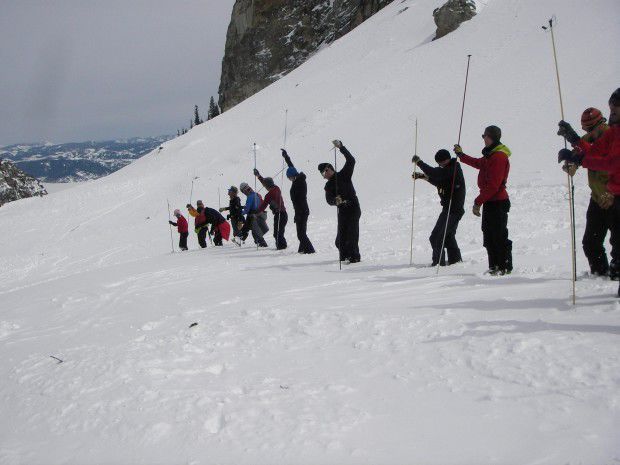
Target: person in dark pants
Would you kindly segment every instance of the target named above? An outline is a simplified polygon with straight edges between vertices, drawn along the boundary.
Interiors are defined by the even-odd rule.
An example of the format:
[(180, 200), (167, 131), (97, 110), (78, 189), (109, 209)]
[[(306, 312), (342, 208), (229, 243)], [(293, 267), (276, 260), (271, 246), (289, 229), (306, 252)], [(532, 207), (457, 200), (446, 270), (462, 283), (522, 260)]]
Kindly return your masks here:
[(310, 211), (307, 200), (307, 186), (305, 173), (297, 171), (292, 162), (286, 150), (282, 149), (282, 154), (288, 166), (286, 173), (287, 177), (291, 182), (290, 194), (295, 213), (294, 218), (299, 245), (298, 252), (302, 254), (311, 254), (316, 252), (307, 234), (307, 223)]
[[(604, 243), (607, 234), (611, 227), (612, 218), (610, 213), (613, 202), (613, 195), (607, 190), (608, 172), (588, 169), (588, 182), (591, 192), (590, 200), (586, 215), (586, 224), (582, 242), (583, 249), (589, 264), (591, 275), (608, 276), (612, 279), (618, 279), (618, 272), (610, 268)], [(591, 144), (600, 138), (609, 128), (600, 110), (593, 108), (587, 108), (581, 115), (581, 126), (586, 133), (581, 139)], [(579, 165), (566, 163), (563, 166), (563, 170), (573, 177)]]
[(182, 252), (188, 250), (187, 244), (188, 234), (189, 236), (188, 227), (188, 223), (184, 216), (181, 213), (179, 209), (174, 209), (174, 215), (177, 219), (177, 222), (169, 221), (169, 224), (177, 227), (178, 232), (180, 236), (179, 241), (179, 248)]
[(463, 153), (462, 149), (458, 144), (454, 146), (454, 150), (460, 161), (479, 170), (478, 181), (480, 192), (474, 203), (472, 211), (475, 216), (480, 216), (482, 207), (482, 221), (483, 245), (487, 249), (489, 268), (489, 273), (493, 275), (502, 275), (511, 273), (513, 268), (512, 259), (512, 243), (509, 239), (507, 224), (510, 207), (510, 202), (506, 187), (510, 166), (509, 159), (511, 152), (501, 141), (501, 129), (496, 126), (488, 126), (482, 135), (485, 146), (482, 151), (483, 158), (474, 158)]
[(223, 246), (222, 240), (224, 239), (228, 241), (230, 236), (230, 226), (224, 217), (216, 210), (209, 207), (204, 207), (205, 223), (207, 225), (212, 225), (209, 234), (213, 235), (213, 244), (216, 246)]
[(265, 188), (267, 193), (258, 208), (259, 214), (265, 211), (268, 205), (272, 212), (274, 219), (274, 229), (273, 233), (276, 243), (276, 249), (282, 250), (287, 248), (287, 242), (284, 235), (288, 217), (285, 207), (281, 191), (279, 187), (275, 185), (273, 179), (269, 177), (263, 178), (257, 169), (254, 169), (254, 174)]
[(338, 230), (336, 240), (336, 245), (339, 251), (341, 261), (352, 263), (360, 262), (361, 258), (358, 245), (359, 239), (359, 222), (361, 215), (361, 209), (352, 180), (355, 164), (355, 159), (340, 140), (334, 140), (333, 144), (344, 156), (346, 161), (344, 166), (338, 173), (330, 163), (320, 163), (318, 168), (326, 182), (324, 189), (327, 203), (338, 208)]
[[(608, 102), (610, 111), (609, 118), (609, 130), (592, 143), (586, 141), (579, 137), (570, 125), (564, 121), (560, 121), (558, 135), (563, 136), (574, 147), (579, 148), (579, 153), (574, 153), (566, 148), (559, 151), (558, 160), (581, 165), (588, 169), (604, 171), (608, 172), (607, 190), (614, 197), (610, 209), (610, 229), (611, 257), (610, 269), (615, 273), (620, 273), (620, 87), (612, 93)], [(620, 284), (616, 295), (620, 298)]]
[(433, 250), (432, 259), (432, 266), (440, 265), (445, 266), (445, 252), (441, 249), (445, 234), (445, 241), (444, 245), (447, 252), (449, 266), (462, 261), (461, 253), (455, 236), (460, 221), (464, 213), (464, 206), (466, 190), (464, 177), (459, 163), (456, 158), (452, 158), (447, 150), (441, 149), (435, 155), (435, 160), (440, 167), (432, 167), (423, 162), (416, 154), (412, 160), (424, 173), (413, 172), (413, 178), (424, 179), (437, 188), (442, 209), (440, 214), (429, 238)]
[(267, 247), (267, 244), (263, 236), (269, 229), (266, 223), (267, 212), (259, 213), (258, 208), (263, 200), (261, 196), (257, 193), (246, 183), (243, 181), (240, 185), (240, 190), (246, 197), (246, 202), (242, 211), (243, 214), (247, 216), (239, 235), (242, 241), (246, 240), (251, 229), (254, 241), (258, 247)]
[(241, 230), (243, 227), (244, 219), (242, 211), (241, 201), (238, 195), (238, 190), (235, 186), (231, 186), (228, 190), (229, 200), (229, 207), (223, 207), (218, 210), (221, 212), (228, 211), (229, 213), (226, 218), (230, 220), (232, 226), (233, 236), (236, 237), (240, 235)]
[(207, 248), (206, 237), (208, 231), (208, 225), (206, 222), (206, 218), (204, 210), (204, 205), (202, 201), (198, 199), (196, 209), (191, 204), (187, 204), (187, 208), (190, 216), (194, 217), (195, 223), (195, 230), (199, 244), (201, 248)]

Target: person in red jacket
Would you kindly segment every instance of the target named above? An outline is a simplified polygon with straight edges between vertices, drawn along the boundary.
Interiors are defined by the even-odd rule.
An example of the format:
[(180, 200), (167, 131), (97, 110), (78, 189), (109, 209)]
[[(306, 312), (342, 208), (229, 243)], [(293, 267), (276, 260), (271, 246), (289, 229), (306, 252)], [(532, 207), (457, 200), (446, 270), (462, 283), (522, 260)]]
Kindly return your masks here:
[(476, 158), (466, 155), (458, 144), (454, 146), (454, 152), (459, 157), (460, 161), (479, 170), (478, 181), (480, 192), (475, 200), (472, 211), (475, 216), (482, 216), (483, 245), (487, 249), (489, 268), (489, 273), (493, 275), (502, 275), (512, 273), (512, 242), (508, 237), (508, 214), (511, 205), (506, 187), (510, 166), (509, 159), (511, 152), (501, 141), (501, 129), (493, 125), (487, 127), (482, 135), (485, 146), (482, 151), (483, 158)]
[[(608, 172), (607, 190), (614, 196), (613, 202), (610, 208), (611, 222), (610, 228), (611, 256), (610, 271), (620, 272), (620, 87), (612, 93), (608, 103), (610, 111), (609, 121), (610, 129), (605, 132), (603, 136), (591, 143), (581, 139), (568, 122), (560, 121), (558, 135), (562, 136), (575, 147), (579, 149), (578, 154), (565, 148), (559, 151), (558, 160), (581, 165), (586, 168)], [(617, 295), (620, 297), (620, 284)]]
[(177, 227), (178, 232), (180, 236), (179, 242), (179, 246), (180, 250), (184, 251), (188, 250), (187, 243), (188, 233), (188, 223), (184, 216), (181, 213), (179, 209), (174, 209), (174, 215), (177, 219), (177, 222), (169, 221), (169, 224)]
[(272, 212), (274, 220), (273, 234), (276, 241), (276, 249), (282, 250), (287, 248), (287, 242), (284, 235), (286, 225), (288, 221), (288, 217), (280, 188), (274, 184), (273, 179), (269, 177), (263, 178), (257, 169), (254, 169), (254, 174), (265, 188), (267, 193), (258, 208), (258, 213), (264, 212), (268, 205)]

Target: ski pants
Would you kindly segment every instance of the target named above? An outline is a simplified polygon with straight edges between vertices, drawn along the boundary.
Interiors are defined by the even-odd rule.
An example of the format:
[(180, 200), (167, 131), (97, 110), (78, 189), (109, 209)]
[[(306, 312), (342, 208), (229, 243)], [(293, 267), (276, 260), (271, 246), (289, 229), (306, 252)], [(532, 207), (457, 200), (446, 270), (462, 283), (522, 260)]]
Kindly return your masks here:
[(267, 247), (267, 244), (263, 237), (265, 233), (269, 231), (266, 221), (267, 214), (264, 212), (259, 214), (253, 213), (248, 214), (245, 224), (241, 231), (241, 236), (245, 239), (249, 231), (251, 230), (254, 241), (258, 245), (263, 247)]
[(197, 234), (198, 242), (201, 248), (206, 248), (207, 246), (206, 240), (206, 236), (208, 232), (208, 227), (204, 227), (200, 228)]
[[(448, 264), (453, 264), (462, 261), (461, 253), (456, 240), (456, 232), (460, 221), (464, 213), (464, 210), (456, 211), (452, 210), (448, 217), (448, 209), (446, 206), (440, 214), (429, 238), (432, 248), (432, 262), (433, 266), (439, 264), (444, 267), (446, 258), (446, 252), (447, 250)], [(442, 250), (442, 243), (444, 239), (444, 231), (445, 233), (445, 239), (444, 250)]]
[[(613, 206), (609, 208), (610, 220), (610, 234), (611, 250), (610, 277), (616, 280), (620, 279), (620, 195), (615, 195)], [(620, 286), (619, 288), (619, 298), (620, 296)]]
[(356, 204), (338, 207), (338, 232), (335, 242), (340, 254), (340, 260), (344, 261), (347, 259), (358, 261), (361, 259), (358, 245), (359, 237), (359, 222), (361, 215), (361, 208)]
[(189, 233), (190, 232), (181, 232), (183, 233), (178, 233), (180, 234), (179, 243), (179, 249), (182, 250), (187, 250), (187, 241)]
[(286, 211), (273, 212), (274, 224), (273, 233), (276, 243), (276, 247), (279, 251), (287, 248), (287, 242), (284, 235), (285, 233), (285, 228), (288, 221), (288, 215)]
[(220, 229), (216, 227), (215, 229), (214, 227), (213, 244), (216, 246), (221, 246), (223, 245), (222, 240), (222, 235)]
[(512, 271), (512, 242), (508, 237), (508, 213), (510, 209), (510, 201), (508, 199), (497, 201), (491, 201), (484, 203), (482, 210), (482, 221), (483, 243), (488, 255), (489, 269), (496, 269), (508, 271)]
[(315, 253), (315, 250), (310, 240), (307, 235), (307, 223), (309, 214), (304, 212), (304, 213), (295, 215), (294, 220), (296, 227), (297, 237), (299, 241), (299, 245), (298, 252), (305, 254)]
[(612, 227), (613, 206), (606, 210), (602, 208), (591, 198), (586, 215), (586, 223), (585, 230), (582, 241), (583, 249), (589, 263), (591, 274), (607, 275), (609, 269), (609, 264), (604, 244), (607, 233)]

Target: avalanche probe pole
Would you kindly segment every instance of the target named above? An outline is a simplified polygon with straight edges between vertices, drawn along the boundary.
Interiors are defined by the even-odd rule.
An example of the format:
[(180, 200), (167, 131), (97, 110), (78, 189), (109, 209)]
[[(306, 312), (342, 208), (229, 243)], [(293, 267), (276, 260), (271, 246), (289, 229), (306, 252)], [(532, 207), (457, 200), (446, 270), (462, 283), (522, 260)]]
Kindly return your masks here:
[[(257, 150), (256, 143), (253, 143), (254, 168), (255, 171), (257, 168)], [(254, 178), (254, 192), (258, 195), (256, 188), (257, 188), (257, 179), (255, 175)], [(259, 227), (258, 221), (258, 217), (255, 213), (253, 219), (256, 223), (256, 227)], [(256, 244), (257, 250), (258, 252), (259, 246), (258, 241)], [(253, 226), (255, 225), (251, 225), (251, 229)]]
[[(410, 266), (414, 265), (413, 264), (413, 248), (414, 226), (414, 216), (415, 196), (415, 192), (416, 180), (415, 173), (417, 169), (417, 160), (414, 164), (414, 175), (413, 184), (412, 201), (411, 224), (411, 229), (410, 252)], [(415, 126), (415, 137), (414, 152), (414, 156), (417, 156), (418, 130), (418, 121), (416, 117)]]
[[(572, 302), (574, 306), (576, 302), (576, 243), (575, 220), (574, 193), (574, 186), (573, 179), (567, 171), (567, 175), (569, 198), (569, 211), (571, 227), (571, 247), (572, 269)], [(553, 27), (553, 18), (548, 20), (548, 26), (541, 26), (544, 30), (548, 29), (551, 33), (551, 38), (555, 67), (561, 114), (561, 119), (564, 120), (564, 112), (558, 63), (554, 36)], [(564, 146), (567, 147), (567, 142), (565, 137), (564, 140)]]
[[(450, 215), (453, 197), (455, 180), (458, 164), (458, 156), (455, 163), (452, 181), (450, 198), (448, 210), (440, 252), (437, 267), (436, 274), (440, 273), (439, 272), (441, 262), (444, 257), (444, 251), (445, 243)], [(457, 144), (460, 145), (460, 140), (461, 136), (466, 94), (468, 81), (468, 75), (469, 71), (471, 54), (468, 55), (465, 83), (459, 129), (458, 140)]]
[[(173, 254), (174, 252), (174, 246), (173, 237), (172, 226), (173, 225), (169, 224), (170, 232), (171, 244), (171, 248)], [(168, 217), (170, 222), (170, 209), (169, 200), (167, 199)]]
[[(280, 194), (280, 210), (278, 216), (277, 230), (276, 239), (276, 248), (278, 248), (279, 237), (281, 233), (280, 228), (283, 203), (283, 195), (282, 190), (284, 183), (284, 173), (285, 161), (282, 157), (281, 181)], [(286, 149), (287, 137), (288, 112), (286, 108), (285, 113), (285, 120), (284, 133), (283, 148)]]
[[(342, 266), (341, 241), (342, 240), (340, 232), (339, 224), (338, 219), (339, 221), (339, 212), (340, 206), (337, 205), (337, 245), (339, 256), (339, 269), (342, 270)], [(338, 175), (337, 166), (337, 148), (338, 147), (334, 146), (334, 169), (336, 198), (339, 194), (338, 190), (338, 186), (337, 173)]]

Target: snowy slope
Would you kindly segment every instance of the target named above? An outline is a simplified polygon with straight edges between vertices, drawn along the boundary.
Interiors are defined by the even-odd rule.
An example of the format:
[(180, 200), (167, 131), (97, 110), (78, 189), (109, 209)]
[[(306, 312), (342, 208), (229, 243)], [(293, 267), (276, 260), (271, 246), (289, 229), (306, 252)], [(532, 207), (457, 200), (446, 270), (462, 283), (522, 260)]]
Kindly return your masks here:
[[(549, 36), (540, 28), (553, 13), (558, 15), (557, 39), (567, 118), (575, 123), (585, 106), (604, 107), (620, 70), (599, 40), (618, 38), (617, 1), (591, 2), (492, 0), (485, 3), (478, 16), (441, 40), (429, 42), (434, 30), (431, 12), (441, 1), (407, 0), (392, 4), (278, 82), (229, 111), (110, 176), (44, 198), (19, 201), (0, 209), (0, 375), (0, 463), (360, 463), (499, 464), (613, 463), (620, 460), (619, 431), (620, 306), (614, 297), (616, 284), (584, 277), (578, 283), (578, 306), (570, 306), (568, 223), (564, 179), (554, 160), (561, 143), (555, 132), (559, 111)], [(461, 144), (469, 154), (479, 153), (483, 127), (494, 122), (504, 130), (504, 141), (512, 150), (510, 231), (514, 242), (515, 274), (496, 280), (482, 275), (486, 262), (478, 220), (467, 214), (457, 234), (467, 262), (440, 273), (420, 266), (430, 260), (427, 239), (439, 209), (435, 191), (420, 182), (416, 194), (414, 268), (408, 266), (414, 119), (420, 120), (419, 154), (429, 162), (437, 149), (456, 143), (467, 53), (473, 54)], [(288, 227), (289, 251), (256, 251), (253, 247), (198, 250), (171, 255), (167, 208), (186, 205), (194, 176), (194, 198), (216, 207), (219, 186), (224, 203), (226, 186), (251, 180), (252, 142), (259, 144), (258, 167), (264, 175), (280, 170), (285, 107), (289, 112), (287, 146), (297, 166), (308, 174), (312, 216), (308, 232), (319, 252), (313, 256), (297, 256), (293, 224)], [(355, 181), (363, 208), (361, 243), (363, 264), (339, 271), (334, 247), (335, 211), (325, 205), (317, 164), (333, 157), (329, 140), (340, 137), (357, 157)], [(576, 176), (578, 235), (582, 234), (587, 195), (584, 172)], [(475, 172), (465, 166), (469, 205), (475, 196)], [(587, 267), (579, 252), (580, 275)]]

